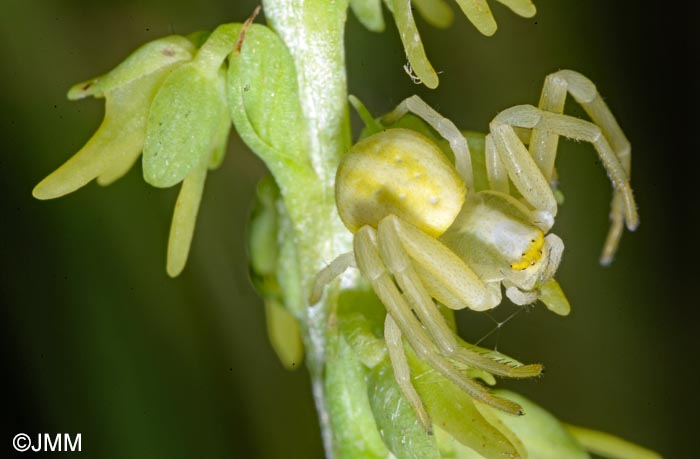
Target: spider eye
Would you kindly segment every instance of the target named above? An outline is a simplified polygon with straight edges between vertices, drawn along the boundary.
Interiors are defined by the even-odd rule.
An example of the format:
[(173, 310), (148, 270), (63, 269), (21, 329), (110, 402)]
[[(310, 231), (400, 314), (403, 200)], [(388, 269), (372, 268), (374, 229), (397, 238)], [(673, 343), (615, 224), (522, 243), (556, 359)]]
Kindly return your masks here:
[(515, 270), (523, 270), (534, 265), (542, 258), (544, 242), (544, 237), (541, 231), (538, 238), (530, 239), (530, 243), (521, 255), (522, 258), (514, 263), (511, 263), (511, 268)]

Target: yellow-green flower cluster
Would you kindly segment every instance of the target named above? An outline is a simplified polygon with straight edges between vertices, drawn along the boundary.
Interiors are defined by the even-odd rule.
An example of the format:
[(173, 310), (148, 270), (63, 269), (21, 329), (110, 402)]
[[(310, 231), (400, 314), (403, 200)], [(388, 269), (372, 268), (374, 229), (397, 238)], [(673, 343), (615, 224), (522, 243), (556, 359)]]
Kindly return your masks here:
[(231, 120), (226, 97), (225, 59), (234, 47), (241, 24), (229, 24), (218, 27), (211, 35), (201, 32), (187, 36), (169, 36), (145, 44), (109, 73), (76, 85), (69, 90), (68, 98), (74, 100), (91, 96), (106, 99), (105, 115), (101, 126), (83, 148), (35, 187), (32, 194), (39, 199), (53, 199), (72, 192), (95, 179), (101, 185), (108, 185), (127, 173), (142, 154), (144, 180), (155, 187), (170, 187), (182, 182), (173, 217), (168, 247), (167, 272), (174, 277), (182, 271), (186, 262), (207, 172), (221, 163), (226, 149)]

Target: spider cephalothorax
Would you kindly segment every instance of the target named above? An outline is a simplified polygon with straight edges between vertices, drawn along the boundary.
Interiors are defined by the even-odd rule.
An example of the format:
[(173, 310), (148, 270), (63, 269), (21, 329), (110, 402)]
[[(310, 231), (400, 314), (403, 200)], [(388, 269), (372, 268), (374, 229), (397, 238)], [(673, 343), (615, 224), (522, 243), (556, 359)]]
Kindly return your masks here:
[[(558, 136), (592, 142), (613, 184), (612, 225), (601, 261), (610, 262), (617, 247), (624, 220), (631, 231), (639, 223), (629, 183), (630, 152), (629, 143), (591, 82), (578, 73), (565, 70), (547, 76), (539, 108), (527, 105), (515, 106), (500, 113), (490, 124), (490, 133), (483, 138), (486, 186), (477, 191), (472, 159), (466, 139), (453, 124), (415, 96), (405, 100), (380, 123), (369, 121), (373, 133), (353, 146), (340, 163), (336, 180), (336, 200), (341, 219), (354, 235), (354, 251), (340, 256), (318, 275), (311, 300), (319, 298), (324, 285), (350, 266), (358, 267), (386, 308), (385, 337), (396, 380), (427, 431), (431, 428), (430, 419), (410, 380), (410, 372), (402, 342), (402, 335), (421, 359), (477, 399), (514, 415), (522, 412), (517, 404), (490, 394), (485, 388), (462, 373), (465, 365), (505, 377), (528, 377), (540, 374), (541, 365), (524, 365), (484, 353), (460, 342), (440, 312), (438, 303), (454, 310), (466, 308), (481, 311), (496, 307), (502, 301), (501, 286), (510, 300), (521, 306), (541, 299), (551, 311), (564, 315), (569, 313), (569, 305), (554, 277), (564, 248), (561, 238), (549, 233), (558, 209), (552, 185)], [(454, 166), (432, 140), (413, 130), (390, 126), (410, 111), (421, 118), (449, 142), (454, 158)], [(586, 109), (593, 123), (562, 114), (567, 91)]]

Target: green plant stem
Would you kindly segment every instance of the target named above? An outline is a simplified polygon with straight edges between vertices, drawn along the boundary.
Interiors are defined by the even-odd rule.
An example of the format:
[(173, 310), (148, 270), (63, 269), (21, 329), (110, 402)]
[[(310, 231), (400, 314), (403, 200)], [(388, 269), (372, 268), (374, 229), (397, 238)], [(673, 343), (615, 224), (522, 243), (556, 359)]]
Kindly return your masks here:
[[(334, 200), (334, 185), (336, 169), (341, 155), (351, 146), (344, 49), (344, 30), (348, 4), (348, 0), (263, 0), (263, 6), (268, 23), (282, 38), (292, 54), (296, 66), (301, 104), (307, 125), (310, 163), (318, 181), (311, 187), (304, 186), (303, 193), (314, 194), (321, 206), (301, 217), (295, 215), (294, 209), (288, 209), (295, 232), (285, 237), (293, 237), (297, 248), (302, 295), (306, 296), (317, 272), (339, 254), (351, 250), (351, 236), (338, 217)], [(333, 458), (333, 436), (323, 377), (329, 344), (335, 340), (335, 328), (333, 318), (338, 296), (330, 292), (319, 304), (306, 308), (300, 315), (306, 349), (307, 363), (310, 373), (327, 456)], [(289, 195), (300, 192), (282, 187), (281, 191), (288, 207), (292, 200)]]

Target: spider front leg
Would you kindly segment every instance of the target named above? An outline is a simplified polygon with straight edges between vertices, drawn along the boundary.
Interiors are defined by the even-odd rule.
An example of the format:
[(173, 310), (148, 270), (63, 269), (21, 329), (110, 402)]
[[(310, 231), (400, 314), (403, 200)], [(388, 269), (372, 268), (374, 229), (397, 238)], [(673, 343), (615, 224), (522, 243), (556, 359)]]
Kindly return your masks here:
[[(436, 299), (450, 308), (456, 310), (467, 308), (478, 311), (490, 310), (501, 302), (500, 289), (490, 288), (453, 252), (436, 239), (426, 234), (416, 227), (390, 214), (378, 224), (380, 245), (384, 258), (390, 265), (390, 269), (398, 281), (405, 281), (406, 272), (413, 273), (413, 267), (408, 257), (424, 271), (432, 274), (428, 292), (423, 297), (432, 302), (431, 297)], [(404, 287), (410, 292), (422, 284), (417, 275), (410, 279), (413, 285)]]
[(508, 172), (500, 158), (491, 134), (485, 135), (485, 162), (487, 175), (487, 179), (489, 184), (489, 189), (506, 194), (510, 194), (510, 190), (508, 178)]
[(432, 434), (432, 422), (426, 410), (422, 400), (411, 383), (410, 376), (410, 369), (403, 345), (402, 334), (400, 329), (390, 314), (386, 314), (384, 336), (393, 370), (395, 379), (424, 429), (428, 434)]
[(528, 105), (523, 105), (510, 108), (498, 114), (489, 125), (496, 149), (508, 172), (510, 178), (523, 196), (543, 217), (548, 230), (557, 211), (557, 203), (547, 179), (538, 166), (533, 157), (516, 134), (513, 127), (519, 127), (537, 129), (559, 136), (564, 136), (575, 140), (591, 142), (596, 150), (616, 191), (620, 193), (624, 209), (624, 218), (628, 229), (635, 230), (638, 224), (638, 216), (627, 173), (599, 126), (587, 121), (561, 114), (547, 112)]
[(410, 112), (418, 116), (425, 121), (443, 137), (448, 141), (455, 156), (455, 168), (464, 181), (468, 191), (474, 190), (474, 182), (472, 164), (468, 144), (466, 140), (454, 123), (437, 112), (419, 97), (415, 95), (404, 100), (391, 112), (382, 118), (382, 122), (389, 125), (395, 122), (405, 115)]
[[(555, 113), (563, 113), (567, 93), (571, 95), (584, 109), (595, 124), (599, 126), (604, 136), (617, 156), (628, 176), (631, 170), (631, 146), (612, 113), (598, 92), (595, 85), (587, 78), (578, 72), (567, 70), (561, 70), (546, 77), (539, 105), (539, 109)], [(532, 155), (540, 169), (548, 180), (552, 178), (557, 149), (558, 135), (537, 128), (532, 131), (530, 142)], [(623, 195), (616, 190), (613, 196), (610, 215), (611, 225), (601, 257), (601, 264), (609, 264), (612, 260), (617, 249), (623, 228), (624, 214), (624, 206)]]
[(396, 226), (398, 219), (394, 216), (388, 216), (378, 224), (378, 238), (381, 242), (380, 249), (383, 258), (401, 290), (420, 320), (433, 337), (436, 344), (442, 353), (449, 354), (454, 353), (457, 347), (457, 342), (451, 329), (442, 315), (436, 307), (431, 297), (425, 289), (408, 256), (405, 252), (396, 233)]
[[(459, 290), (453, 288), (447, 296), (457, 299), (450, 301), (454, 309), (469, 307), (476, 309), (484, 305), (492, 307), (500, 303), (500, 284), (485, 285), (470, 268), (444, 245), (391, 214), (378, 224), (377, 237), (382, 257), (409, 304), (431, 336), (441, 354), (446, 357), (470, 366), (485, 370), (496, 375), (513, 378), (526, 378), (540, 375), (542, 368), (539, 364), (513, 366), (497, 361), (458, 344), (455, 335), (436, 305), (413, 264), (424, 267), (424, 272), (434, 272), (432, 288), (433, 292), (442, 292), (449, 291), (452, 284), (462, 279), (467, 279), (467, 288)], [(412, 247), (411, 253), (414, 259), (409, 254), (404, 246)]]
[(308, 300), (310, 305), (317, 303), (321, 298), (323, 291), (326, 286), (351, 267), (356, 267), (356, 264), (353, 252), (346, 252), (337, 257), (317, 274)]
[[(436, 351), (432, 342), (394, 282), (380, 255), (375, 230), (369, 226), (364, 226), (355, 234), (354, 245), (357, 264), (364, 277), (369, 280), (375, 292), (411, 346), (420, 358), (472, 397), (497, 409), (513, 414), (522, 414), (521, 407), (511, 401), (494, 396), (483, 386), (460, 373), (458, 369)], [(397, 377), (399, 384), (405, 384)], [(409, 399), (411, 394), (406, 394)]]

